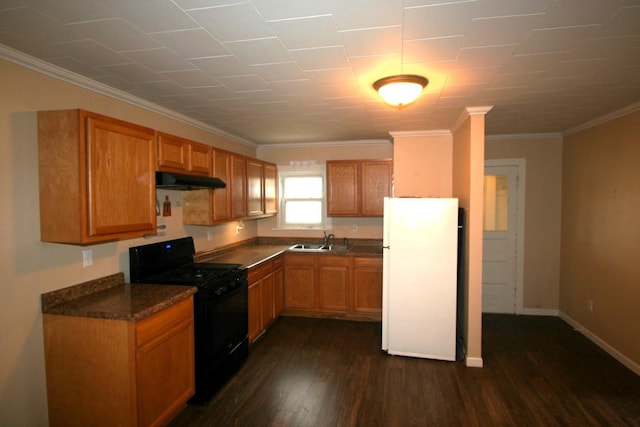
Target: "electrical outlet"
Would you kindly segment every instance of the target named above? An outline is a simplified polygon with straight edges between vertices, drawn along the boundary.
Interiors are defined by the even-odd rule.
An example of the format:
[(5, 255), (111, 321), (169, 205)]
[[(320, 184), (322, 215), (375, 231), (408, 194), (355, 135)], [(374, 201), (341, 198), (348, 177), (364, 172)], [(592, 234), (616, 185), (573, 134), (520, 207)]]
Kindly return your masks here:
[(591, 299), (590, 298), (587, 302), (587, 309), (592, 312), (593, 310), (593, 300)]
[(353, 232), (357, 232), (358, 230), (358, 225), (356, 224), (352, 224), (351, 227), (351, 231)]
[(83, 259), (83, 267), (87, 267), (92, 265), (93, 263), (93, 255), (92, 250), (84, 250), (82, 251)]
[(211, 241), (213, 236), (213, 232), (210, 230), (208, 230), (207, 233), (207, 240), (210, 241)]

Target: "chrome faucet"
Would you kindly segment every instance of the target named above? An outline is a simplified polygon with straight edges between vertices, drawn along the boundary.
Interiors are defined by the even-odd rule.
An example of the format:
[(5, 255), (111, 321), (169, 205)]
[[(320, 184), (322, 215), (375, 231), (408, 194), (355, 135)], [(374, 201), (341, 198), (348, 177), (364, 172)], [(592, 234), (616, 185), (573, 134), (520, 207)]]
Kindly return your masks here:
[(335, 238), (335, 236), (336, 235), (332, 234), (327, 235), (326, 231), (323, 231), (324, 246), (326, 246), (328, 245), (331, 238)]

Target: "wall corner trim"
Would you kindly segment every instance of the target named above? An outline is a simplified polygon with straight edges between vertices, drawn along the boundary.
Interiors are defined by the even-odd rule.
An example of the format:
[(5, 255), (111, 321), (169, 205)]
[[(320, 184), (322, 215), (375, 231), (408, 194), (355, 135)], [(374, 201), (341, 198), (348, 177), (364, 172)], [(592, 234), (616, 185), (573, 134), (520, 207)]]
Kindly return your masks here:
[(469, 367), (482, 368), (483, 366), (483, 360), (482, 358), (474, 357), (467, 357), (465, 360), (466, 366)]

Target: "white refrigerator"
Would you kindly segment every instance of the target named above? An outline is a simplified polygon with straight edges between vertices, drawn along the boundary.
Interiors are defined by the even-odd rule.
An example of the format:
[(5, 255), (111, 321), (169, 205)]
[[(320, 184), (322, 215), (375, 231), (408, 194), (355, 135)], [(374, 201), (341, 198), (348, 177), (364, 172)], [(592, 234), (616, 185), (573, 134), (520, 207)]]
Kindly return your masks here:
[(456, 361), (457, 256), (458, 234), (458, 199), (444, 198), (385, 198), (384, 203), (382, 348), (390, 354), (452, 361)]

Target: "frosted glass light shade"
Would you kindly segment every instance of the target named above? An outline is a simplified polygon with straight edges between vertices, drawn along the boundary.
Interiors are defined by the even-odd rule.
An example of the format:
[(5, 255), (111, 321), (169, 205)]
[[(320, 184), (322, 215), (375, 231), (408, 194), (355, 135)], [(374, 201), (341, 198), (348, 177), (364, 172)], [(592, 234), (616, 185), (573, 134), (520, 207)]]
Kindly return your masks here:
[(414, 102), (420, 95), (428, 83), (428, 81), (425, 77), (414, 75), (397, 75), (383, 78), (375, 82), (373, 86), (385, 103), (397, 108), (401, 108)]

